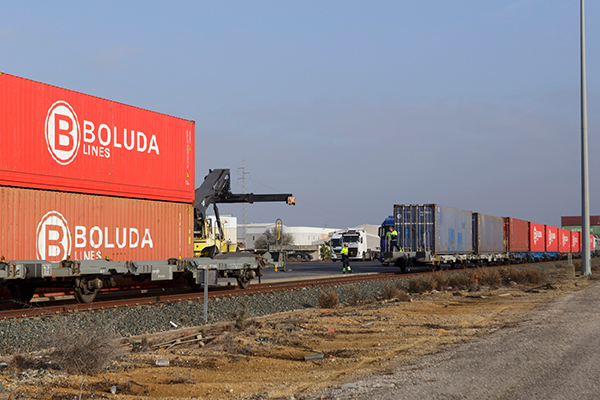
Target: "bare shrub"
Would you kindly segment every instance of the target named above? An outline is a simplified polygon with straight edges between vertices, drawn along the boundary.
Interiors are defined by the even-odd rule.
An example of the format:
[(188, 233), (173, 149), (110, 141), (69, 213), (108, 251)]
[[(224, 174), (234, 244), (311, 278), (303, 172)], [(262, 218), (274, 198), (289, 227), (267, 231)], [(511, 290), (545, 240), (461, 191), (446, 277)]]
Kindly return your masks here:
[(58, 368), (71, 374), (91, 375), (100, 372), (109, 362), (118, 357), (121, 353), (120, 347), (115, 339), (114, 334), (110, 328), (106, 326), (94, 325), (81, 328), (66, 322), (59, 325), (49, 339), (49, 344), (53, 348), (50, 354), (50, 359), (56, 364)]
[(475, 274), (470, 271), (465, 272), (459, 272), (450, 274), (448, 278), (448, 285), (456, 289), (462, 290), (466, 289), (475, 285)]
[(435, 273), (431, 276), (432, 284), (434, 288), (434, 290), (443, 291), (448, 287), (448, 277), (446, 273), (440, 271)]
[(422, 293), (425, 291), (423, 287), (422, 280), (420, 277), (415, 277), (408, 280), (408, 287), (407, 289), (409, 293)]
[(414, 277), (409, 280), (408, 285), (408, 293), (422, 293), (432, 291), (437, 289), (437, 283), (435, 279), (431, 276), (422, 276), (418, 277)]
[(502, 277), (497, 269), (485, 269), (481, 268), (477, 270), (477, 275), (479, 276), (479, 280), (482, 285), (488, 285), (486, 286), (496, 287), (502, 284)]
[(526, 268), (525, 270), (525, 274), (527, 282), (531, 284), (538, 284), (542, 282), (544, 278), (544, 275), (541, 270), (540, 270), (536, 268)]
[(385, 284), (381, 297), (382, 300), (386, 300), (397, 299), (402, 291), (395, 287), (387, 284)]
[(41, 362), (37, 362), (28, 355), (20, 352), (15, 352), (17, 353), (13, 354), (12, 360), (12, 364), (18, 368), (21, 369), (26, 369), (33, 368), (37, 367), (40, 363)]
[(353, 306), (358, 305), (360, 301), (360, 297), (354, 285), (352, 285), (349, 287), (350, 293), (350, 297), (349, 302), (348, 300), (349, 305)]
[(399, 290), (395, 298), (397, 301), (402, 302), (407, 302), (411, 301), (411, 300), (408, 294), (403, 290)]
[(515, 267), (511, 268), (504, 268), (499, 271), (500, 274), (504, 283), (514, 282), (518, 284), (538, 284), (542, 282), (544, 276), (542, 272), (538, 269), (534, 268), (522, 268)]
[(321, 308), (335, 308), (339, 303), (339, 299), (336, 293), (332, 290), (327, 293), (323, 292), (321, 292), (319, 300), (319, 304)]
[(236, 323), (235, 326), (240, 330), (244, 330), (247, 326), (247, 317), (248, 313), (247, 306), (244, 302), (241, 302), (242, 308), (241, 310), (235, 313), (235, 319)]
[(589, 280), (596, 281), (600, 280), (600, 274), (598, 273), (593, 273), (593, 274), (589, 276)]

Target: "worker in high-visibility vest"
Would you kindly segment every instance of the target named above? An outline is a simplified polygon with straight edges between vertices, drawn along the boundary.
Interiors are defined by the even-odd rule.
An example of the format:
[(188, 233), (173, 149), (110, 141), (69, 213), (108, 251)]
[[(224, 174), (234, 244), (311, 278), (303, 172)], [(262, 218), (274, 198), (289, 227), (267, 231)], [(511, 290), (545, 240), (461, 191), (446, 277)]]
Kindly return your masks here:
[(342, 248), (340, 252), (342, 259), (343, 270), (343, 274), (347, 273), (345, 272), (351, 273), (352, 271), (349, 264), (348, 244), (344, 242), (344, 247)]
[(388, 246), (388, 250), (392, 250), (393, 252), (393, 248), (399, 248), (397, 242), (397, 231), (391, 226), (390, 225), (389, 230), (386, 234), (386, 237)]

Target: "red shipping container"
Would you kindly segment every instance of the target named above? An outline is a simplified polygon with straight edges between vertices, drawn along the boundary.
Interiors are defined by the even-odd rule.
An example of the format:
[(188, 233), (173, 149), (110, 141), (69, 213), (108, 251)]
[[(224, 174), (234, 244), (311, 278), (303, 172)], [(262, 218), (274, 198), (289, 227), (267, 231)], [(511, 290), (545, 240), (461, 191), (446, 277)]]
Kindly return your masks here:
[(193, 122), (9, 75), (0, 73), (0, 185), (105, 195), (192, 203), (194, 199), (194, 144), (195, 126)]
[(545, 230), (545, 225), (537, 223), (530, 222), (529, 226), (530, 242), (530, 252), (544, 252), (546, 247)]
[(574, 252), (580, 252), (581, 250), (581, 245), (580, 241), (581, 233), (579, 232), (571, 231), (571, 251)]
[(558, 252), (559, 250), (559, 246), (558, 227), (546, 226), (546, 251), (549, 252)]
[[(561, 219), (561, 226), (582, 226), (582, 217), (580, 216), (562, 216)], [(600, 216), (592, 216), (594, 215), (590, 216), (590, 225), (600, 225)]]
[(559, 252), (563, 253), (567, 253), (571, 252), (571, 244), (570, 242), (571, 238), (570, 231), (562, 229), (559, 229)]
[(116, 261), (135, 260), (165, 260), (169, 258), (189, 257), (193, 256), (193, 206), (185, 203), (165, 202), (57, 192), (5, 187), (0, 187), (0, 255), (9, 260), (44, 260), (55, 262), (65, 259), (97, 259), (107, 257)]
[(525, 252), (529, 251), (529, 224), (527, 221), (508, 217), (505, 220), (505, 239), (507, 246), (507, 252)]

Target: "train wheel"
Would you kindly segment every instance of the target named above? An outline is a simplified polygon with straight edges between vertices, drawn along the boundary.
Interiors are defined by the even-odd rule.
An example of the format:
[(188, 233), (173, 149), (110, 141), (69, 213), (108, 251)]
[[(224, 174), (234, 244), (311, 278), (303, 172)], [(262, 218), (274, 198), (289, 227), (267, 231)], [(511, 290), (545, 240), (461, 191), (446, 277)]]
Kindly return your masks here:
[(31, 285), (27, 285), (19, 283), (11, 283), (7, 285), (9, 290), (14, 301), (20, 303), (29, 304), (31, 300), (36, 289), (36, 287)]
[(247, 289), (249, 286), (251, 279), (250, 279), (246, 277), (238, 277), (237, 279), (238, 287), (241, 289)]
[(98, 292), (98, 289), (92, 289), (92, 290), (81, 288), (75, 288), (74, 291), (74, 295), (76, 299), (79, 303), (84, 303), (88, 304), (93, 302)]
[(189, 285), (193, 291), (199, 291), (202, 289), (202, 285), (197, 283), (195, 279), (193, 278), (187, 278), (187, 281)]
[(74, 295), (76, 299), (79, 303), (84, 303), (88, 304), (93, 302), (99, 290), (102, 286), (102, 280), (98, 278), (93, 279), (75, 279)]

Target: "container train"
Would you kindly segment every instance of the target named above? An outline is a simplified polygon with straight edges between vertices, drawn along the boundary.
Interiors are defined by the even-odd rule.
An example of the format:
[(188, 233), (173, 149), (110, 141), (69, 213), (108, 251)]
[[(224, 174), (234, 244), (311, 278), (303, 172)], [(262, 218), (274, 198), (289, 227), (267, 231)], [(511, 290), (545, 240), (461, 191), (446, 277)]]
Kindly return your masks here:
[[(380, 260), (385, 265), (393, 264), (404, 271), (413, 266), (426, 266), (438, 271), (443, 263), (454, 267), (469, 265), (505, 264), (566, 258), (569, 253), (580, 253), (582, 244), (581, 232), (570, 231), (546, 225), (509, 217), (499, 217), (432, 204), (394, 205), (394, 213), (383, 222), (379, 231), (382, 251)], [(595, 251), (595, 239), (590, 234), (590, 253)], [(387, 235), (391, 228), (395, 235)]]
[(266, 267), (285, 263), (285, 254), (219, 254), (222, 232), (207, 233), (206, 210), (211, 204), (218, 220), (217, 203), (280, 201), (295, 204), (292, 194), (235, 194), (231, 193), (229, 169), (210, 170), (201, 186), (195, 188), (195, 126), (194, 122), (6, 74), (0, 74), (0, 231), (0, 284), (8, 289), (15, 300), (28, 303), (38, 288), (69, 288), (80, 302), (91, 302), (101, 288), (125, 282), (158, 282), (184, 280), (196, 289), (221, 277), (233, 277), (242, 289)]

